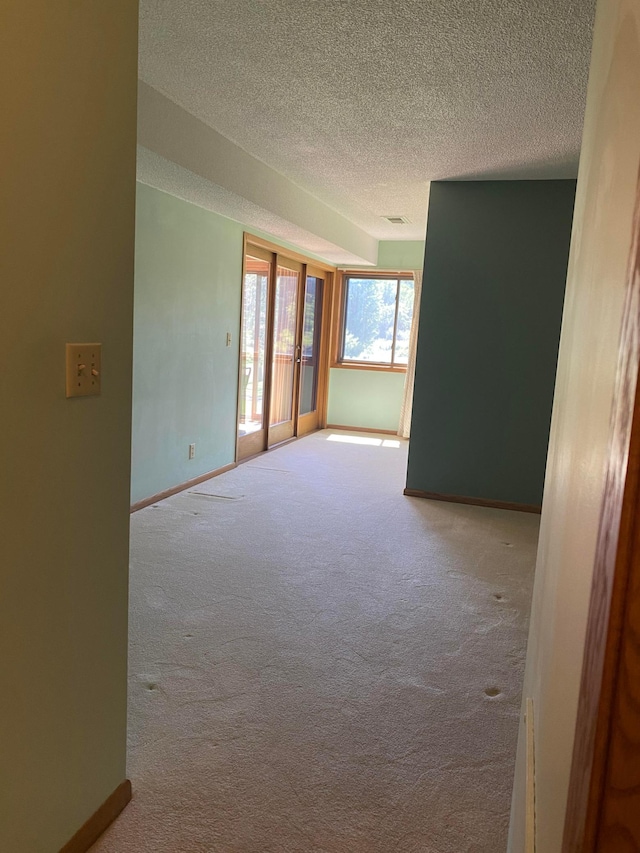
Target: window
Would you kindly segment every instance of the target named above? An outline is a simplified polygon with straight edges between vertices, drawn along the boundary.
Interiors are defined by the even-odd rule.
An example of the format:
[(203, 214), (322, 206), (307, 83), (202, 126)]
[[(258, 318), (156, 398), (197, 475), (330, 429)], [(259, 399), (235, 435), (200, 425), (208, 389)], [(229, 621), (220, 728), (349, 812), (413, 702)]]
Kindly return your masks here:
[(349, 274), (344, 277), (344, 304), (339, 363), (368, 364), (393, 368), (405, 368), (408, 362), (409, 341), (414, 299), (414, 284), (412, 278), (387, 274), (365, 277)]

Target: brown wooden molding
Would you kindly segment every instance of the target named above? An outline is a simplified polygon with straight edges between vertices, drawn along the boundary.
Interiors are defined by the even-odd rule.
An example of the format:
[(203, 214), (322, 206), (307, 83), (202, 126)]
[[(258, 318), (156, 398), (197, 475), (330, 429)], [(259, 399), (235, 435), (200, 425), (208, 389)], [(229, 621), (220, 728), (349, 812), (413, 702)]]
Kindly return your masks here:
[(589, 610), (562, 853), (609, 853), (640, 848), (640, 700), (639, 692), (640, 656), (637, 645), (640, 628), (637, 597), (640, 593), (640, 398), (638, 382), (640, 355), (640, 177), (636, 189), (636, 202), (625, 300), (620, 338), (617, 374), (612, 406), (609, 454), (599, 527)]
[(332, 343), (333, 327), (332, 323), (337, 277), (336, 271), (327, 274), (325, 281), (323, 304), (320, 358), (321, 371), (319, 376), (317, 400), (318, 422), (318, 428), (322, 429), (326, 425), (328, 405), (328, 399), (330, 372), (330, 357), (332, 350)]
[(282, 255), (286, 257), (314, 267), (325, 272), (336, 272), (336, 266), (324, 261), (312, 258), (309, 256), (274, 242), (261, 238), (250, 232), (244, 232), (244, 238), (245, 244), (265, 249), (269, 252)]
[(61, 848), (60, 853), (86, 853), (100, 836), (119, 815), (132, 798), (131, 782), (127, 779), (119, 785), (107, 799), (65, 845)]
[(365, 427), (331, 424), (327, 424), (325, 429), (329, 429), (369, 433), (373, 433), (396, 436), (400, 439), (401, 437), (397, 435), (397, 431), (393, 430), (378, 429), (373, 427)]
[[(608, 750), (595, 850), (604, 853), (615, 853), (627, 849), (640, 850), (640, 520), (637, 515), (640, 504), (640, 487), (632, 499), (636, 509), (629, 547), (624, 549), (626, 553), (625, 568), (614, 581), (610, 622), (612, 630), (619, 639), (617, 665), (613, 674), (614, 688), (610, 690), (607, 678), (603, 683), (606, 698), (610, 697)], [(634, 478), (638, 486), (639, 456), (635, 453)], [(636, 416), (640, 415), (640, 406), (636, 405)], [(636, 450), (640, 441), (632, 439)]]
[[(376, 269), (372, 271), (362, 270), (351, 271), (347, 270), (336, 270), (335, 277), (334, 303), (332, 309), (331, 332), (330, 369), (370, 370), (391, 373), (399, 373), (406, 374), (406, 366), (392, 364), (388, 365), (380, 363), (352, 362), (342, 360), (341, 353), (343, 339), (346, 304), (346, 280), (350, 275), (362, 277), (365, 272), (368, 279), (382, 278), (386, 276), (414, 278), (412, 272), (396, 272)], [(399, 305), (396, 301), (396, 313)]]
[(420, 490), (405, 488), (403, 494), (407, 496), (423, 498), (433, 500), (494, 508), (538, 514), (541, 512), (541, 506), (535, 505), (525, 504), (472, 497), (455, 495), (437, 493)]
[[(243, 238), (241, 301), (243, 314), (245, 306), (244, 294), (246, 274), (253, 256), (269, 263), (270, 267), (267, 295), (267, 333), (264, 357), (266, 368), (263, 399), (263, 413), (270, 412), (273, 393), (273, 375), (274, 350), (273, 329), (276, 306), (276, 289), (279, 266), (294, 270), (299, 274), (299, 286), (296, 322), (296, 341), (301, 336), (304, 319), (306, 282), (309, 276), (323, 280), (320, 334), (317, 357), (318, 372), (316, 395), (316, 411), (303, 415), (299, 414), (301, 368), (295, 366), (291, 418), (284, 430), (292, 430), (299, 438), (323, 426), (326, 420), (329, 380), (329, 352), (335, 267), (312, 259), (307, 256), (291, 251), (245, 232)], [(289, 438), (278, 425), (269, 426), (265, 417), (262, 428), (248, 435), (240, 435), (236, 432), (236, 462), (243, 461), (266, 449), (280, 444)], [(243, 377), (239, 369), (236, 408), (236, 422), (238, 424), (242, 393)], [(238, 339), (238, 357), (241, 364), (243, 317), (241, 317)]]
[(165, 499), (185, 490), (193, 487), (233, 469), (238, 465), (235, 461), (219, 468), (194, 478), (161, 492), (132, 504), (129, 511), (133, 513)]
[(340, 363), (340, 353), (342, 342), (343, 320), (345, 308), (345, 272), (337, 272), (335, 276), (334, 296), (332, 305), (330, 367)]

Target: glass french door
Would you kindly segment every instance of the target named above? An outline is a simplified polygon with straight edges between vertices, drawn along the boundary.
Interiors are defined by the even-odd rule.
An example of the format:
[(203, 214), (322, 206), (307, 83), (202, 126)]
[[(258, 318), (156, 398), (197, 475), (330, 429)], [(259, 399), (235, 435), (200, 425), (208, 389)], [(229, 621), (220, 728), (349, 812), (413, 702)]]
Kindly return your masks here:
[(274, 304), (271, 370), (270, 414), (267, 446), (270, 447), (295, 435), (295, 405), (300, 366), (298, 334), (298, 307), (302, 274), (302, 265), (282, 258), (278, 256), (277, 261)]
[(271, 252), (261, 247), (248, 245), (245, 258), (242, 305), (238, 421), (238, 459), (246, 458), (296, 436), (307, 434), (320, 426), (319, 403), (323, 388), (322, 337), (327, 272)]
[(302, 311), (300, 348), (299, 352), (300, 364), (299, 393), (297, 435), (303, 435), (318, 428), (320, 424), (318, 405), (321, 375), (322, 333), (322, 323), (324, 304), (325, 280), (326, 273), (307, 266)]
[(248, 247), (245, 262), (242, 303), (239, 380), (238, 431), (238, 448), (243, 458), (264, 450), (266, 438), (265, 417), (266, 359), (268, 321), (268, 310), (272, 265), (272, 255), (258, 247)]

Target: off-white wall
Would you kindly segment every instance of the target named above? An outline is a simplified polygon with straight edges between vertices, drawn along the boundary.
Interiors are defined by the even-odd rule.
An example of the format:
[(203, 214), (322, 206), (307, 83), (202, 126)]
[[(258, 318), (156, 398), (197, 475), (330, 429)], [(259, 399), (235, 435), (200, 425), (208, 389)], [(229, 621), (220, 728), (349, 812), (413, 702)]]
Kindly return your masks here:
[[(596, 17), (592, 63), (555, 396), (523, 696), (534, 699), (536, 752), (537, 848), (542, 853), (557, 853), (561, 850), (589, 599), (610, 427), (610, 417), (635, 196), (640, 158), (640, 7), (636, 0), (600, 0)], [(521, 725), (516, 769), (509, 850), (516, 853), (524, 851), (524, 729)]]
[[(0, 316), (1, 400), (0, 489), (0, 630), (2, 634), (0, 737), (0, 850), (10, 853), (55, 853), (125, 778), (128, 540), (137, 55), (137, 5), (136, 1), (8, 0), (3, 4), (0, 74), (2, 180), (0, 246), (2, 297)], [(65, 346), (67, 342), (102, 341), (102, 396), (65, 400)]]

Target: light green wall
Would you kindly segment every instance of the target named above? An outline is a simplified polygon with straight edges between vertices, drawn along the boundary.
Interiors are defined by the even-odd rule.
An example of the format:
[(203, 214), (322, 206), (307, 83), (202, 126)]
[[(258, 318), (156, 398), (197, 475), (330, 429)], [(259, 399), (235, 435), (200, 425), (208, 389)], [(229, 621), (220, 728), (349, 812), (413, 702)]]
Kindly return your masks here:
[(330, 372), (330, 384), (327, 423), (373, 429), (394, 430), (398, 429), (405, 374), (380, 371), (334, 368)]
[[(132, 502), (138, 501), (234, 461), (235, 452), (238, 348), (241, 303), (242, 225), (139, 183), (137, 196), (134, 355), (134, 401), (132, 459)], [(195, 459), (188, 460), (189, 443), (196, 443)], [(231, 347), (226, 346), (227, 331), (232, 335)]]
[(379, 270), (392, 271), (422, 270), (424, 258), (425, 241), (387, 241), (381, 240), (378, 244), (377, 264), (375, 266), (355, 265), (346, 266), (340, 265), (342, 269), (358, 269), (375, 271)]
[(385, 270), (422, 270), (425, 246), (425, 240), (420, 241), (380, 241), (378, 248), (378, 259), (377, 268)]
[[(137, 3), (130, 0), (90, 3), (73, 0), (7, 0), (3, 4), (0, 98), (3, 108), (0, 252), (3, 288), (0, 333), (2, 416), (0, 515), (0, 619), (2, 647), (0, 850), (10, 853), (56, 853), (125, 778), (127, 662), (127, 613), (135, 172), (136, 159)], [(103, 342), (101, 396), (65, 399), (65, 342)]]

